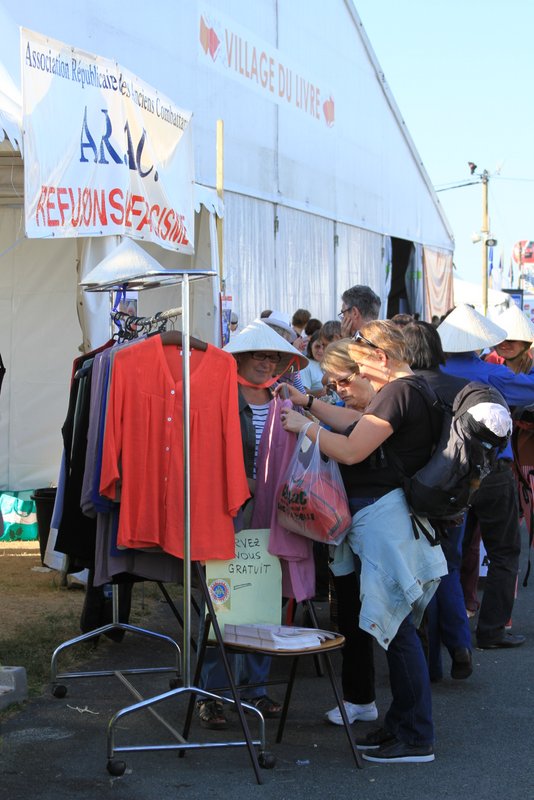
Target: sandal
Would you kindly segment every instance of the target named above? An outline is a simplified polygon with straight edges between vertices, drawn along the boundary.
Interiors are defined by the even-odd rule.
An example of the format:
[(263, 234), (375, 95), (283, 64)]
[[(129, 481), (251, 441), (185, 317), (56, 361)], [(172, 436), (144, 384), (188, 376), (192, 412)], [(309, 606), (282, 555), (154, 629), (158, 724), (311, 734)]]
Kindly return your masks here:
[(264, 718), (272, 718), (276, 717), (281, 713), (282, 705), (276, 701), (273, 700), (266, 695), (261, 696), (248, 699), (243, 698), (242, 701), (251, 705), (260, 711)]
[(200, 725), (204, 728), (212, 730), (222, 730), (228, 728), (228, 721), (224, 713), (223, 702), (215, 700), (204, 700), (198, 702), (197, 706)]

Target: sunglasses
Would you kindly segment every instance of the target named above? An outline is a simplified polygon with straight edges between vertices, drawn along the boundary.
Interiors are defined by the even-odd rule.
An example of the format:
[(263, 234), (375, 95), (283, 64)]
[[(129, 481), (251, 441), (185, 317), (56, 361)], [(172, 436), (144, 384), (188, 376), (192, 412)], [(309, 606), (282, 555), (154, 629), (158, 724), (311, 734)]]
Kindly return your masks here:
[(337, 315), (340, 320), (342, 320), (344, 319), (344, 315), (352, 309), (354, 307), (348, 307), (346, 308), (341, 310)]
[(356, 331), (356, 332), (352, 338), (355, 343), (361, 342), (370, 347), (375, 349), (379, 349), (379, 346), (374, 343), (362, 335), (360, 331)]
[(251, 353), (252, 359), (262, 362), (267, 360), (273, 363), (278, 364), (282, 359), (282, 354), (275, 352), (271, 352), (255, 351)]
[(348, 387), (354, 379), (360, 370), (356, 369), (347, 376), (343, 378), (337, 379), (330, 379), (326, 387), (334, 391), (339, 387), (342, 388), (348, 388)]

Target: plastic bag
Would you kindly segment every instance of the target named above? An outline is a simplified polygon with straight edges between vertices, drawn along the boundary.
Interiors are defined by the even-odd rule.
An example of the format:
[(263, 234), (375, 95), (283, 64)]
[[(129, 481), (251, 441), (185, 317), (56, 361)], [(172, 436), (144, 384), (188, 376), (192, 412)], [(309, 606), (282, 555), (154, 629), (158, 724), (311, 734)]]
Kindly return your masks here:
[(0, 495), (0, 510), (3, 521), (3, 530), (0, 536), (0, 541), (29, 541), (38, 539), (38, 527), (35, 502), (31, 499), (32, 491), (5, 492)]
[(294, 454), (280, 488), (277, 500), (277, 518), (280, 525), (293, 532), (318, 542), (329, 544), (339, 544), (349, 530), (352, 519), (346, 494), (337, 462), (320, 454), (319, 445), (320, 430), (315, 443), (306, 437), (307, 425), (300, 432)]

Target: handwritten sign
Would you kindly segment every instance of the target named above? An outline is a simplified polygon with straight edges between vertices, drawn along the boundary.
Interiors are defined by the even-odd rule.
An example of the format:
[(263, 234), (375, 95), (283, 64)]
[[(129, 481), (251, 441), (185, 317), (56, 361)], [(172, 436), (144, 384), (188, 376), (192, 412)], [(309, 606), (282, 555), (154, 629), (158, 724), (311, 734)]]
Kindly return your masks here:
[(229, 561), (211, 560), (206, 562), (206, 578), (211, 597), (223, 635), (225, 623), (240, 624), (263, 623), (280, 624), (281, 616), (281, 569), (279, 559), (269, 553), (267, 549), (269, 536), (269, 529), (245, 530), (235, 536), (235, 558)]

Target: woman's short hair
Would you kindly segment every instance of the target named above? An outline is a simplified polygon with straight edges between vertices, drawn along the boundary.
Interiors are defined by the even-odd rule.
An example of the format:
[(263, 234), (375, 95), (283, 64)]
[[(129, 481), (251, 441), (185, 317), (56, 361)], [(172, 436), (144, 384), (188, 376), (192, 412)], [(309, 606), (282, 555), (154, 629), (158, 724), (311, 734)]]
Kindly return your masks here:
[(311, 312), (306, 309), (298, 308), (294, 313), (291, 320), (291, 324), (297, 328), (302, 329), (311, 318)]
[(435, 326), (425, 321), (415, 321), (403, 327), (403, 331), (408, 351), (408, 362), (413, 369), (436, 369), (442, 364), (446, 364), (446, 359), (443, 351), (439, 334)]
[(341, 339), (341, 322), (338, 320), (329, 320), (323, 324), (320, 330), (320, 334), (321, 338), (327, 342), (331, 342), (337, 339)]
[(365, 352), (366, 355), (378, 348), (385, 352), (390, 359), (399, 362), (407, 363), (408, 359), (408, 355), (404, 335), (405, 327), (396, 324), (390, 320), (374, 320), (363, 325), (359, 332), (370, 344), (366, 344), (364, 340), (359, 342), (352, 339), (351, 349), (354, 355), (355, 350), (359, 353)]
[(326, 374), (336, 374), (336, 375), (353, 371), (356, 365), (353, 358), (350, 353), (350, 346), (354, 344), (353, 340), (349, 338), (335, 340), (326, 346), (321, 362), (321, 367)]
[(310, 318), (306, 324), (304, 330), (305, 334), (311, 337), (315, 332), (320, 330), (322, 326), (322, 322), (316, 318)]

